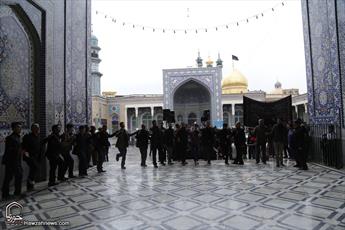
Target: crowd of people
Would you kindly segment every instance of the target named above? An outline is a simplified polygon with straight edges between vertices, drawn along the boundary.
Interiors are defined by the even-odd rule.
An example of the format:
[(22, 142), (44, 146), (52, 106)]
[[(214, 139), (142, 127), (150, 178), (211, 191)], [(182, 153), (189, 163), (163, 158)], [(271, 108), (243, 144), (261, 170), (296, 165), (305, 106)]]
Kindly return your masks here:
[(12, 132), (5, 140), (5, 152), (1, 163), (5, 165), (5, 174), (2, 189), (2, 198), (6, 200), (9, 196), (9, 185), (14, 177), (14, 195), (20, 196), (23, 173), (22, 160), (28, 165), (29, 171), (27, 181), (27, 191), (33, 190), (35, 182), (42, 160), (46, 157), (49, 162), (49, 179), (48, 186), (55, 186), (57, 180), (62, 182), (74, 177), (74, 160), (71, 154), (76, 155), (78, 159), (79, 178), (88, 176), (87, 169), (96, 165), (98, 173), (104, 173), (103, 162), (108, 160), (108, 154), (110, 146), (109, 138), (116, 137), (116, 148), (120, 151), (116, 155), (116, 161), (121, 160), (121, 169), (125, 169), (127, 150), (132, 135), (136, 140), (136, 146), (140, 151), (142, 167), (147, 167), (146, 163), (148, 155), (152, 156), (152, 161), (154, 168), (158, 168), (158, 162), (162, 166), (171, 165), (178, 161), (184, 166), (188, 163), (185, 159), (193, 159), (195, 165), (199, 165), (199, 159), (205, 159), (209, 166), (214, 159), (224, 159), (225, 164), (229, 165), (229, 160), (233, 160), (233, 164), (244, 165), (243, 158), (255, 159), (257, 164), (266, 162), (271, 155), (275, 158), (277, 167), (283, 166), (283, 151), (285, 157), (296, 160), (296, 166), (304, 170), (308, 169), (306, 162), (308, 150), (308, 129), (302, 125), (302, 121), (298, 119), (293, 123), (286, 124), (278, 119), (276, 124), (270, 128), (264, 124), (264, 120), (260, 119), (257, 127), (245, 130), (238, 121), (234, 128), (229, 128), (226, 123), (221, 130), (211, 126), (209, 122), (205, 122), (201, 128), (197, 123), (191, 126), (184, 124), (168, 124), (166, 129), (162, 123), (158, 126), (156, 121), (152, 121), (152, 126), (148, 130), (143, 124), (138, 131), (130, 133), (126, 130), (123, 122), (120, 123), (120, 129), (111, 134), (107, 133), (107, 126), (97, 129), (93, 126), (78, 126), (78, 133), (74, 133), (74, 124), (67, 124), (64, 133), (61, 134), (61, 125), (52, 125), (51, 134), (45, 138), (41, 138), (39, 124), (32, 124), (30, 133), (25, 135), (21, 139), (21, 123), (15, 122), (11, 124)]

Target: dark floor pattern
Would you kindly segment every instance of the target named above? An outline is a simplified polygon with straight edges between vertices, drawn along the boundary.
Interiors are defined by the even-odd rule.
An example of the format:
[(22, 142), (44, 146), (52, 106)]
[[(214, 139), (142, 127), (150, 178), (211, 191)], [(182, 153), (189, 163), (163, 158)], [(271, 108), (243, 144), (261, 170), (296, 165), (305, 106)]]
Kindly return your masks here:
[[(151, 165), (143, 170), (139, 165), (139, 152), (135, 149), (130, 147), (126, 170), (121, 170), (118, 162), (114, 160), (114, 150), (112, 150), (110, 162), (105, 164), (106, 173), (100, 175), (92, 168), (89, 178), (79, 179), (74, 179), (51, 188), (36, 192), (19, 201), (24, 207), (23, 217), (27, 220), (51, 220), (70, 221), (71, 225), (67, 227), (59, 227), (58, 229), (189, 229), (256, 229), (260, 230), (275, 229), (345, 229), (345, 174), (315, 165), (310, 165), (310, 171), (301, 171), (292, 167), (292, 162), (287, 161), (288, 168), (275, 168), (272, 161), (267, 165), (256, 165), (254, 161), (246, 161), (244, 166), (235, 165), (225, 166), (223, 161), (214, 161), (211, 166), (206, 166), (205, 161), (196, 167), (191, 162), (183, 167), (179, 164), (154, 169)], [(3, 217), (0, 217), (0, 228), (7, 229)], [(15, 227), (22, 230), (26, 227)]]

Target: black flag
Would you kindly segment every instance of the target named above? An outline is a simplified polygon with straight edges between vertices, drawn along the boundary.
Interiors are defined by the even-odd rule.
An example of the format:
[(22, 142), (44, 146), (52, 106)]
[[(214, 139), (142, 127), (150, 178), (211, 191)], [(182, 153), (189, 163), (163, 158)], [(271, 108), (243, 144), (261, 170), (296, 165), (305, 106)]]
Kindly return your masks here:
[(232, 55), (232, 60), (239, 61), (238, 57), (234, 55)]

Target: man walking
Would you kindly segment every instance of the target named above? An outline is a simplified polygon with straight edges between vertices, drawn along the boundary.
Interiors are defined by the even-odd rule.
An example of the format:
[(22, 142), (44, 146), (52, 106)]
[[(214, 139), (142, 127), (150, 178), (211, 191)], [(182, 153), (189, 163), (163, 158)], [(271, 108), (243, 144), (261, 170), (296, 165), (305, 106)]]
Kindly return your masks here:
[(157, 150), (159, 151), (160, 147), (161, 149), (160, 143), (161, 145), (161, 132), (157, 125), (155, 120), (153, 120), (152, 123), (152, 127), (150, 128), (151, 142), (151, 146), (152, 156), (154, 168), (158, 168), (157, 163)]
[(106, 125), (103, 125), (99, 132), (96, 134), (97, 136), (93, 138), (97, 139), (96, 143), (97, 143), (99, 147), (98, 150), (98, 158), (97, 169), (99, 173), (105, 172), (102, 167), (108, 153), (110, 145), (110, 143), (108, 139), (114, 136), (115, 136), (116, 133), (111, 134), (108, 134)]
[(223, 157), (225, 160), (225, 164), (228, 165), (229, 165), (228, 161), (231, 149), (231, 132), (228, 128), (228, 124), (224, 123), (226, 124), (223, 124), (223, 129), (219, 131), (218, 136), (219, 136), (220, 152), (221, 152)]
[(241, 127), (241, 123), (237, 121), (235, 130), (233, 132), (234, 142), (236, 149), (236, 157), (233, 163), (234, 164), (244, 165), (243, 159), (243, 155), (245, 150), (246, 150), (246, 146), (245, 141), (246, 141), (244, 129), (242, 128)]
[(79, 161), (79, 176), (82, 177), (87, 176), (88, 160), (88, 154), (89, 138), (86, 132), (86, 127), (82, 125), (83, 126), (79, 126), (79, 132), (76, 137), (75, 145), (75, 149), (74, 151), (78, 157)]
[(12, 132), (10, 135), (6, 137), (5, 142), (5, 152), (2, 159), (2, 164), (5, 165), (5, 174), (2, 189), (2, 199), (9, 199), (9, 189), (10, 183), (13, 178), (15, 179), (14, 184), (15, 188), (14, 195), (19, 197), (21, 194), (22, 172), (21, 158), (22, 153), (20, 137), (21, 131), (21, 124), (18, 122), (14, 122), (11, 124)]
[(50, 166), (49, 179), (49, 181), (48, 186), (52, 186), (56, 185), (55, 180), (56, 182), (56, 169), (58, 169), (58, 180), (62, 181), (66, 181), (68, 179), (64, 177), (64, 162), (63, 158), (61, 154), (62, 153), (62, 149), (60, 135), (60, 126), (58, 125), (53, 125), (52, 128), (52, 134), (47, 137), (48, 147), (47, 145), (46, 157), (48, 158)]
[(307, 143), (308, 134), (306, 128), (303, 126), (301, 126), (302, 122), (299, 118), (295, 122), (295, 130), (293, 134), (293, 146), (296, 158), (296, 167), (303, 170), (308, 170), (308, 167), (306, 162), (307, 160)]
[(256, 163), (259, 164), (260, 160), (260, 154), (263, 163), (266, 164), (266, 150), (267, 134), (267, 130), (264, 124), (264, 120), (263, 119), (259, 119), (258, 123), (260, 124), (255, 128), (254, 132), (256, 137), (257, 146), (256, 151)]
[(119, 129), (116, 133), (115, 131), (115, 135), (117, 138), (116, 147), (117, 147), (120, 153), (119, 152), (116, 156), (116, 161), (119, 161), (119, 158), (122, 157), (121, 164), (121, 169), (126, 169), (125, 165), (127, 150), (128, 145), (129, 147), (129, 135), (126, 129), (125, 128), (124, 122), (120, 122), (120, 131)]
[(184, 123), (182, 123), (181, 128), (177, 131), (176, 136), (176, 145), (178, 150), (179, 148), (179, 151), (181, 162), (183, 166), (187, 164), (186, 162), (188, 141), (188, 135), (186, 129), (186, 127)]
[(191, 150), (195, 166), (199, 164), (198, 161), (199, 150), (200, 142), (200, 135), (199, 126), (196, 124), (194, 124), (194, 127), (190, 134), (191, 144)]
[(287, 134), (286, 127), (285, 127), (280, 119), (278, 119), (277, 122), (278, 123), (274, 125), (272, 131), (272, 135), (275, 152), (276, 162), (276, 167), (284, 166), (283, 161), (283, 152), (285, 140), (287, 138)]
[(169, 128), (165, 130), (164, 136), (165, 142), (164, 140), (166, 151), (167, 149), (168, 165), (172, 165), (173, 164), (172, 161), (174, 145), (174, 131), (172, 127), (172, 124), (169, 124)]
[(75, 141), (74, 130), (73, 124), (67, 124), (66, 127), (66, 131), (61, 136), (62, 156), (64, 160), (64, 175), (67, 170), (68, 172), (68, 177), (70, 178), (74, 178), (75, 176), (73, 175), (74, 167), (74, 160), (71, 156), (70, 153), (72, 149), (73, 145)]
[(141, 167), (147, 167), (146, 162), (147, 157), (148, 143), (150, 138), (149, 133), (144, 124), (142, 124), (141, 129), (133, 134), (136, 134), (135, 138), (137, 139), (137, 141), (136, 146), (139, 148), (141, 156)]
[(214, 131), (212, 127), (211, 128), (210, 123), (208, 120), (206, 123), (206, 127), (202, 129), (201, 133), (202, 133), (201, 139), (201, 143), (203, 147), (203, 150), (206, 156), (208, 166), (209, 165), (211, 165), (211, 159), (214, 154), (214, 149), (213, 149), (215, 141)]
[(29, 172), (27, 180), (27, 191), (30, 191), (34, 189), (35, 180), (37, 172), (39, 168), (39, 162), (41, 155), (41, 149), (42, 151), (40, 139), (39, 133), (40, 135), (40, 129), (39, 124), (35, 123), (31, 125), (31, 132), (23, 137), (22, 147), (24, 152), (26, 152), (27, 153), (23, 155), (23, 159), (27, 164), (29, 168)]

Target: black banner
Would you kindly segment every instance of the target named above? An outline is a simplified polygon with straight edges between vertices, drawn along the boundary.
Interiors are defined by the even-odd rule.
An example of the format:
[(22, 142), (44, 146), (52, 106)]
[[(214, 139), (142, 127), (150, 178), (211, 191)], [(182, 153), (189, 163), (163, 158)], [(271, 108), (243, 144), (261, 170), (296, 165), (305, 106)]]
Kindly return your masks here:
[(243, 96), (243, 103), (244, 121), (244, 125), (250, 127), (255, 127), (258, 123), (258, 119), (264, 119), (265, 125), (272, 125), (275, 123), (277, 118), (281, 118), (285, 121), (292, 121), (292, 100), (291, 95), (276, 101), (270, 102), (265, 102), (257, 101), (253, 99)]

